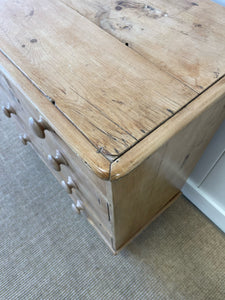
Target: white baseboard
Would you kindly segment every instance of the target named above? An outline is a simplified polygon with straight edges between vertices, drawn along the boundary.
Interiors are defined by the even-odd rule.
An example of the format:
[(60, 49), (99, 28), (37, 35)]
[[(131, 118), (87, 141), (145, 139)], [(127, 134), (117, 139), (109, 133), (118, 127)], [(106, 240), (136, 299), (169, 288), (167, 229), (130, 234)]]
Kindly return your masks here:
[(196, 185), (193, 181), (189, 178), (182, 189), (182, 193), (200, 210), (209, 218), (224, 232), (225, 232), (225, 210), (214, 201), (212, 197), (211, 197), (198, 187)]

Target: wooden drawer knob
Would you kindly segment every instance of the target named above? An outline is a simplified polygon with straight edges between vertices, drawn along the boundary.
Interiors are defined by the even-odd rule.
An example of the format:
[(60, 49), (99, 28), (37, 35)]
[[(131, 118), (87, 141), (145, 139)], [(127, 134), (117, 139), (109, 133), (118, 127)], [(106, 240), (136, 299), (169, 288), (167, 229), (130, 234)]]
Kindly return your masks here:
[(5, 105), (7, 106), (2, 106), (2, 110), (6, 117), (10, 118), (11, 116), (11, 114), (16, 114), (16, 113), (13, 107), (9, 104)]
[(29, 120), (29, 124), (31, 128), (35, 135), (42, 139), (46, 137), (45, 136), (44, 130), (46, 130), (47, 129), (45, 121), (44, 121), (41, 116), (37, 122), (34, 118), (30, 117)]
[(84, 210), (83, 204), (82, 204), (81, 200), (78, 199), (76, 202), (76, 205), (74, 202), (72, 205), (72, 209), (79, 214), (80, 214), (81, 210)]
[(65, 180), (61, 181), (61, 184), (68, 194), (72, 194), (72, 190), (73, 188), (76, 189), (78, 188), (76, 184), (70, 176), (68, 176), (67, 182), (63, 181)]
[(51, 167), (56, 171), (60, 171), (61, 169), (60, 165), (62, 164), (67, 165), (69, 164), (67, 162), (59, 150), (56, 150), (56, 154), (57, 155), (53, 156), (49, 154), (48, 157), (48, 161)]
[(19, 138), (24, 145), (27, 145), (28, 141), (29, 143), (30, 141), (29, 137), (25, 134), (21, 135), (20, 134)]

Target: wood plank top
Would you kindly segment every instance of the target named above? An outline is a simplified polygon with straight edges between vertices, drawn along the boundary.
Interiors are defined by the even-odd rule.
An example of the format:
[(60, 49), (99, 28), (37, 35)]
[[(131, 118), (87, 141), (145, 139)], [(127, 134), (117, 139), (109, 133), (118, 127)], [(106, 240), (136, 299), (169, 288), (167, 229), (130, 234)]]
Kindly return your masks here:
[[(215, 33), (210, 29), (218, 30), (217, 26), (208, 29), (210, 38), (214, 37), (214, 45), (211, 39), (204, 45), (207, 49), (204, 66), (200, 65), (198, 75), (193, 72), (187, 73), (187, 68), (180, 62), (177, 48), (178, 40), (174, 43), (175, 53), (170, 52), (171, 40), (166, 44), (165, 34), (168, 30), (174, 38), (173, 31), (164, 18), (153, 17), (148, 19), (158, 20), (158, 27), (153, 27), (153, 32), (147, 44), (147, 32), (142, 40), (142, 45), (148, 44), (148, 55), (127, 46), (92, 22), (95, 12), (92, 8), (101, 7), (103, 1), (84, 1), (73, 1), (73, 9), (61, 1), (42, 0), (38, 1), (30, 0), (0, 0), (0, 45), (1, 51), (46, 97), (46, 101), (51, 100), (66, 119), (86, 138), (90, 145), (85, 154), (85, 161), (88, 162), (87, 153), (97, 152), (103, 154), (110, 162), (114, 161), (177, 113), (197, 96), (200, 91), (217, 80), (223, 74), (225, 41), (220, 39), (224, 34), (225, 30)], [(154, 55), (158, 51), (164, 51), (167, 60), (173, 62), (178, 61), (177, 66), (183, 76), (170, 70), (168, 64), (163, 65)], [(126, 10), (133, 12), (127, 1), (110, 1), (116, 14)], [(183, 11), (181, 1), (175, 7), (175, 2), (171, 0), (168, 7), (167, 14), (176, 13), (180, 15)], [(219, 67), (219, 74), (213, 77), (207, 76), (212, 65), (214, 71), (216, 62)], [(81, 17), (81, 12), (76, 6), (86, 5), (86, 12)], [(214, 50), (221, 55), (221, 65), (215, 57)], [(219, 9), (218, 14), (221, 28), (225, 29)], [(185, 79), (188, 75), (192, 80), (196, 78), (195, 85)], [(198, 47), (197, 38), (192, 41), (194, 49)], [(189, 59), (197, 58), (200, 50), (195, 52)], [(156, 38), (163, 44), (157, 47)], [(158, 5), (163, 5), (164, 1), (157, 1)], [(130, 39), (138, 36), (131, 33)], [(184, 23), (189, 26), (188, 20), (184, 19)], [(154, 56), (150, 60), (150, 52)], [(156, 43), (156, 48), (150, 46)], [(211, 64), (207, 70), (207, 63)], [(178, 42), (182, 44), (183, 38)], [(212, 4), (213, 10), (216, 4)], [(175, 67), (172, 62), (171, 68)], [(197, 87), (201, 84), (202, 88)]]
[(115, 0), (61, 0), (65, 3), (83, 15), (142, 55), (150, 61), (188, 85), (198, 92), (201, 92), (214, 82), (218, 78), (222, 77), (225, 72), (225, 7), (215, 3), (210, 0), (183, 0), (179, 1), (175, 0), (129, 0), (125, 1)]
[(1, 0), (0, 23), (1, 30), (0, 34), (2, 50), (48, 97), (55, 101), (56, 105), (87, 138), (100, 151), (109, 157), (117, 156), (123, 152), (181, 108), (196, 95), (194, 91), (171, 76), (163, 72), (144, 58), (119, 42), (63, 3), (43, 0), (39, 1), (7, 1)]
[[(193, 101), (179, 112), (172, 118), (171, 118), (161, 126), (157, 128), (154, 132), (138, 143), (122, 156), (120, 157), (111, 164), (111, 169), (110, 176), (112, 181), (121, 178), (128, 174), (159, 149), (164, 146), (175, 136), (191, 124), (196, 120), (207, 119), (208, 123), (208, 130), (209, 132), (214, 125), (211, 119), (210, 123), (210, 117), (204, 116), (207, 114), (214, 115), (209, 109), (214, 106), (220, 109), (221, 116), (224, 115), (225, 89), (225, 76), (218, 81), (209, 89), (208, 89), (197, 98), (197, 101)], [(189, 136), (185, 136), (186, 141), (191, 140), (195, 134), (195, 132), (189, 132)], [(199, 133), (199, 127), (195, 131)], [(211, 109), (215, 112), (216, 112), (216, 109)], [(216, 125), (219, 126), (220, 122)], [(179, 153), (175, 154), (179, 156)], [(197, 149), (192, 149), (193, 151)]]
[[(109, 179), (110, 162), (100, 153), (96, 152), (96, 149), (89, 142), (80, 131), (76, 129), (72, 123), (64, 117), (62, 113), (53, 105), (48, 101), (46, 101), (46, 97), (35, 87), (29, 79), (22, 75), (20, 71), (0, 52), (0, 88), (4, 89), (4, 85), (1, 87), (1, 77), (2, 75), (7, 78), (13, 88), (14, 86), (14, 91), (17, 90), (17, 95), (22, 94), (30, 103), (35, 110), (40, 112), (44, 119), (47, 120), (49, 125), (66, 144), (70, 146), (70, 148), (77, 156), (81, 158), (84, 164), (87, 165), (92, 172), (102, 179), (107, 180)], [(1, 94), (0, 93), (0, 99), (4, 102), (1, 104), (5, 104)], [(98, 181), (98, 186), (102, 186), (99, 183)], [(85, 150), (89, 149), (89, 151)]]

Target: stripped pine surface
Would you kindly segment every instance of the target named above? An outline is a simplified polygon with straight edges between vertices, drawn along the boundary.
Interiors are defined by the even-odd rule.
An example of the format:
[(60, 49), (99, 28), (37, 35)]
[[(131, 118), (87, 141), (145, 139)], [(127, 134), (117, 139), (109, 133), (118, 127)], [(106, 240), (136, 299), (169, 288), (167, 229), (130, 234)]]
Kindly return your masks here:
[[(129, 151), (111, 165), (111, 175), (114, 206), (114, 215), (116, 216), (114, 224), (114, 232), (116, 237), (115, 244), (116, 249), (123, 247), (124, 241), (127, 241), (135, 235), (159, 213), (177, 194), (184, 184), (216, 130), (225, 118), (225, 78), (223, 78), (194, 101), (155, 131), (145, 139), (136, 145)], [(137, 166), (131, 165), (135, 162)]]
[(201, 92), (225, 73), (225, 46), (223, 42), (225, 39), (225, 8), (209, 0), (183, 0), (179, 1), (175, 0), (130, 0), (126, 1), (114, 0), (60, 0), (86, 17), (155, 64), (191, 87), (197, 92)]
[(8, 56), (44, 94), (54, 101), (59, 110), (74, 124), (98, 151), (104, 154), (108, 159), (112, 160), (132, 146), (179, 110), (198, 94), (178, 80), (161, 70), (142, 56), (126, 46), (72, 9), (59, 1), (32, 1), (1, 0), (0, 21), (0, 35), (2, 52)]
[[(37, 119), (40, 114), (50, 127), (70, 148), (70, 149), (74, 154), (74, 161), (79, 168), (85, 165), (86, 170), (85, 172), (90, 179), (96, 182), (104, 195), (106, 195), (105, 184), (105, 180), (109, 179), (109, 173), (110, 163), (101, 153), (97, 153), (95, 148), (88, 141), (79, 130), (76, 129), (71, 122), (69, 122), (57, 108), (48, 101), (46, 101), (46, 97), (36, 88), (34, 86), (2, 53), (0, 53), (0, 87), (1, 91), (0, 96), (1, 104), (4, 105), (11, 102), (6, 94), (10, 95), (13, 99), (17, 98), (27, 106), (33, 108), (37, 114)], [(28, 113), (31, 110), (26, 108), (19, 113), (19, 123), (26, 123), (28, 126), (28, 115), (24, 114), (27, 110)], [(17, 106), (14, 110), (19, 111)], [(78, 156), (77, 160), (75, 156)], [(97, 174), (97, 177), (93, 174)]]
[[(16, 119), (23, 130), (22, 137), (31, 143), (67, 191), (71, 194), (77, 209), (84, 209), (93, 224), (109, 246), (114, 252), (118, 251), (150, 222), (172, 203), (215, 132), (225, 117), (225, 42), (224, 9), (209, 1), (167, 0), (139, 1), (41, 0), (0, 0), (0, 79), (1, 97), (7, 102), (3, 108), (6, 115)], [(45, 134), (41, 140), (38, 130)], [(29, 125), (30, 118), (33, 123)]]

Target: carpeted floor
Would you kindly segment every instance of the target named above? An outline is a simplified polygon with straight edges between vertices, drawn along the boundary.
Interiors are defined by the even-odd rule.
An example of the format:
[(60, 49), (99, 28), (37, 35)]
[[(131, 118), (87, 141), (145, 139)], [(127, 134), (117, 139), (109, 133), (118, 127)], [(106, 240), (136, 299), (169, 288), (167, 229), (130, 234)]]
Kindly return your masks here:
[(13, 119), (6, 119), (1, 112), (0, 117), (0, 300), (29, 299), (80, 299), (111, 299), (115, 300), (124, 299), (146, 299), (225, 300), (225, 241), (224, 234), (183, 197), (178, 200), (125, 249), (118, 256), (113, 256), (86, 219), (72, 212), (70, 199), (44, 165), (33, 151), (30, 146), (25, 147), (20, 143)]

